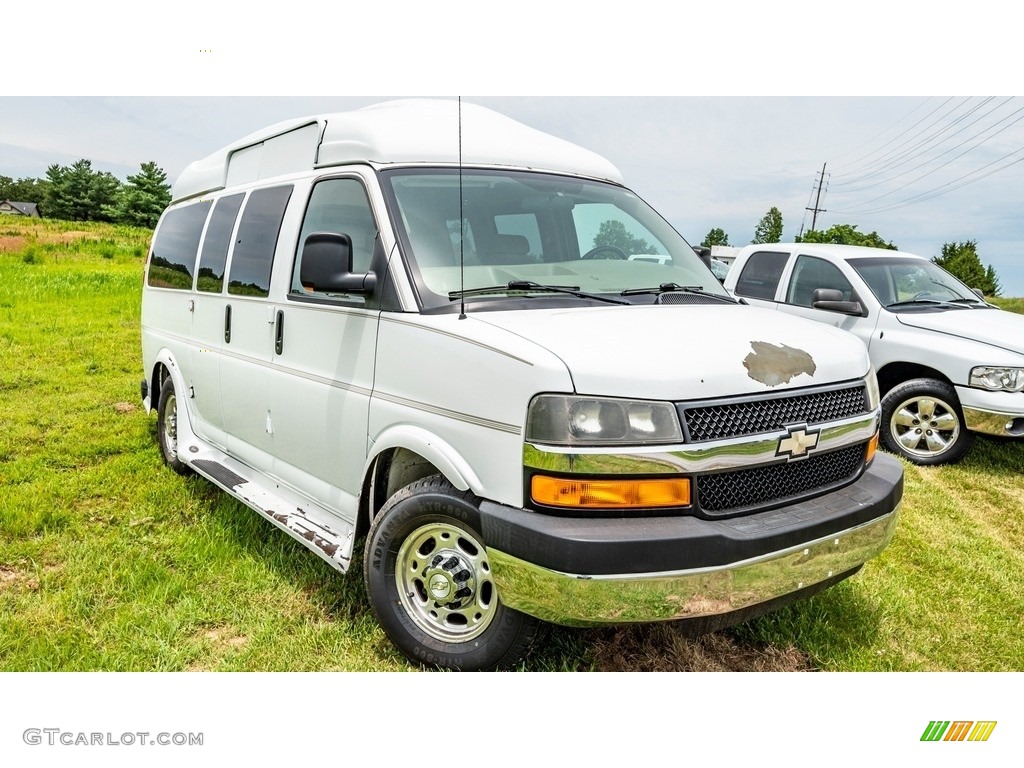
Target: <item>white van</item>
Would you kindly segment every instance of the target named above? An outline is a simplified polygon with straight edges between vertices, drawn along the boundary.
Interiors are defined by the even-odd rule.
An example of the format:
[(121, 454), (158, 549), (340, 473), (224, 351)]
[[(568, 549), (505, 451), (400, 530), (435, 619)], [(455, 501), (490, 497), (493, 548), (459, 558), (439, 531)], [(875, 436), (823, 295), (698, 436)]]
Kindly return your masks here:
[(1024, 316), (995, 308), (944, 269), (919, 255), (885, 249), (832, 244), (780, 243), (745, 246), (739, 253), (724, 286), (752, 304), (839, 327), (856, 335), (867, 345), (882, 391), (882, 446), (921, 466), (956, 462), (969, 451), (974, 433), (1024, 439)]
[(242, 139), (187, 167), (173, 187), (173, 200), (156, 229), (146, 275), (142, 313), (145, 406), (158, 412), (158, 438), (167, 465), (206, 476), (344, 573), (365, 536), (362, 565), (370, 602), (385, 631), (407, 657), (423, 665), (466, 670), (513, 667), (543, 633), (545, 622), (580, 626), (684, 619), (702, 630), (725, 626), (846, 578), (883, 549), (893, 534), (902, 493), (901, 465), (876, 453), (880, 398), (864, 345), (847, 333), (737, 304), (673, 228), (623, 185), (618, 171), (602, 157), (478, 107), (453, 102), (412, 100), (281, 123)]

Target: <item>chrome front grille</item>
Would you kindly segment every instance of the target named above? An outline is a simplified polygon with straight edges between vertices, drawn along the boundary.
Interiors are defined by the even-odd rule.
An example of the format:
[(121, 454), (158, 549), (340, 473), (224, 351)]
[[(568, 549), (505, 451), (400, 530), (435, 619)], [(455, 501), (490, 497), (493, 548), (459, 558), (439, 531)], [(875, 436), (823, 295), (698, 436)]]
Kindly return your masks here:
[(689, 406), (681, 403), (678, 408), (689, 443), (732, 438), (781, 430), (790, 424), (801, 423), (813, 424), (844, 419), (866, 413), (868, 409), (865, 387), (860, 384), (852, 387), (816, 391), (796, 395), (767, 397), (759, 399), (724, 401), (718, 403)]
[(727, 514), (765, 507), (812, 493), (818, 494), (839, 486), (853, 479), (861, 468), (865, 455), (865, 445), (857, 444), (831, 453), (813, 455), (803, 460), (699, 476), (696, 479), (696, 501), (703, 512), (713, 514)]

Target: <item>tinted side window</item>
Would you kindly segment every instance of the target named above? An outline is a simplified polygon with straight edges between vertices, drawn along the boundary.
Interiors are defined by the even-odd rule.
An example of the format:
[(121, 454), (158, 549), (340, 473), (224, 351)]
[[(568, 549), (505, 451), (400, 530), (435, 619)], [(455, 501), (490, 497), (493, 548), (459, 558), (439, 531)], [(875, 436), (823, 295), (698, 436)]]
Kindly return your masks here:
[(216, 203), (204, 241), (198, 271), (197, 287), (199, 291), (220, 293), (223, 289), (225, 266), (232, 233), (244, 194), (238, 194), (222, 198)]
[(250, 194), (242, 214), (230, 269), (228, 292), (235, 295), (268, 296), (274, 254), (284, 212), (292, 191), (291, 185), (257, 190)]
[(811, 308), (815, 289), (836, 289), (843, 293), (843, 301), (851, 301), (852, 287), (836, 266), (823, 259), (801, 255), (797, 260), (787, 294), (787, 303)]
[(148, 275), (148, 285), (156, 287), (190, 290), (200, 237), (211, 205), (210, 201), (203, 201), (198, 203), (169, 211), (164, 218), (153, 244)]
[(325, 232), (349, 235), (352, 243), (352, 269), (354, 273), (364, 273), (369, 271), (378, 232), (366, 193), (360, 181), (353, 179), (329, 179), (316, 184), (312, 190), (299, 239), (292, 279), (292, 293), (307, 293), (299, 281), (303, 245), (308, 235), (317, 232)]
[(745, 265), (740, 275), (734, 292), (739, 295), (754, 298), (770, 300), (774, 299), (777, 287), (788, 258), (788, 253), (764, 251), (752, 254)]

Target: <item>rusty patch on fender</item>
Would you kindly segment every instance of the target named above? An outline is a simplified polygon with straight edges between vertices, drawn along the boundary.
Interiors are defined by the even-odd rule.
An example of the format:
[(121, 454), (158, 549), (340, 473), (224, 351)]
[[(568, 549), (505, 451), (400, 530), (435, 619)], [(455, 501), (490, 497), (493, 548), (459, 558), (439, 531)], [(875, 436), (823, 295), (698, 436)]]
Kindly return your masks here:
[(766, 385), (772, 387), (787, 383), (803, 372), (812, 377), (816, 370), (816, 365), (812, 357), (805, 351), (784, 345), (778, 345), (760, 341), (751, 341), (753, 351), (742, 362), (748, 373), (749, 377)]

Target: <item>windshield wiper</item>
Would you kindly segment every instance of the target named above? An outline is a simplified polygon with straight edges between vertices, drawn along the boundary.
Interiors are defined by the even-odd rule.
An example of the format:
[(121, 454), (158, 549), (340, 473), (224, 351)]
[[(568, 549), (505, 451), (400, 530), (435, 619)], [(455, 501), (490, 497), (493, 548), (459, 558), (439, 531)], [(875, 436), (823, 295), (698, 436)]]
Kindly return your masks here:
[(564, 286), (539, 284), (531, 281), (519, 281), (513, 280), (504, 285), (476, 288), (449, 292), (449, 299), (454, 300), (466, 297), (479, 296), (498, 293), (553, 293), (570, 295), (575, 297), (616, 304), (629, 304), (629, 302), (610, 296), (585, 292), (580, 290), (579, 286)]
[(958, 298), (956, 299), (952, 299), (947, 303), (961, 303), (966, 304), (973, 307), (973, 306), (978, 305), (987, 307), (989, 306), (987, 302), (978, 299), (966, 298)]
[(680, 291), (699, 295), (720, 300), (729, 303), (739, 303), (738, 300), (731, 296), (713, 293), (705, 290), (700, 286), (684, 286), (674, 283), (663, 283), (656, 287), (650, 288), (630, 289), (622, 291), (619, 295), (626, 296), (651, 294), (660, 295), (664, 293)]
[(886, 305), (886, 309), (890, 309), (898, 307), (918, 305), (927, 305), (942, 306), (960, 308), (965, 308), (954, 302), (968, 302), (973, 301), (968, 299), (945, 300), (925, 299), (910, 299), (892, 303)]

